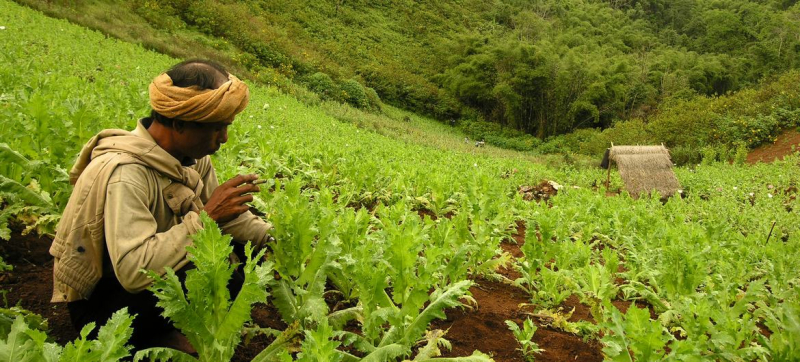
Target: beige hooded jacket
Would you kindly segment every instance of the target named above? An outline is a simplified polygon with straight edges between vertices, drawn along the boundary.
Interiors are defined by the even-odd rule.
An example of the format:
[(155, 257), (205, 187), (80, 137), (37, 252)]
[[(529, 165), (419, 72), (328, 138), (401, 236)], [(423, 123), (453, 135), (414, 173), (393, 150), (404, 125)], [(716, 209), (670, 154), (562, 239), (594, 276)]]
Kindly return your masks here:
[[(156, 144), (140, 120), (135, 131), (104, 130), (90, 140), (84, 147), (70, 174), (74, 189), (56, 231), (56, 237), (49, 251), (54, 257), (54, 291), (52, 302), (67, 302), (88, 298), (101, 277), (113, 273), (125, 289), (133, 293), (145, 290), (151, 281), (139, 271), (145, 269), (163, 273), (165, 267), (177, 269), (187, 264), (185, 247), (191, 244), (190, 235), (202, 227), (199, 218), (199, 212), (219, 183), (209, 157), (204, 157), (191, 166), (185, 166)], [(255, 247), (263, 247), (268, 239), (269, 224), (248, 212), (222, 226), (223, 231), (238, 241), (252, 240)]]

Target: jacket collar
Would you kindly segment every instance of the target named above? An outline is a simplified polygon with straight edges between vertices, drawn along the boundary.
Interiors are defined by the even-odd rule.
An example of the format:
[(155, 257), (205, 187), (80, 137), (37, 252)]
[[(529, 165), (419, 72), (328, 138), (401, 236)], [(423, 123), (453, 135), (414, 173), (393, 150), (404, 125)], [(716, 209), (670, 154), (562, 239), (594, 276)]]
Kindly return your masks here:
[(200, 176), (194, 169), (187, 167), (158, 145), (149, 133), (140, 120), (135, 130), (131, 132), (118, 129), (108, 129), (100, 132), (89, 140), (83, 148), (75, 164), (70, 172), (70, 182), (74, 185), (80, 175), (88, 166), (92, 160), (109, 153), (127, 154), (138, 159), (151, 168), (173, 180), (184, 184), (195, 190), (198, 183)]

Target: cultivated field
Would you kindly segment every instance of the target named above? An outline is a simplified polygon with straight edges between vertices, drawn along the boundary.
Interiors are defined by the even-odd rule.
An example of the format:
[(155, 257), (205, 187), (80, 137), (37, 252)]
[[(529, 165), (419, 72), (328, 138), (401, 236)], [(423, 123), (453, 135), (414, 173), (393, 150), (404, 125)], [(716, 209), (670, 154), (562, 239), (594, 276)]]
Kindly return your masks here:
[[(407, 114), (390, 108), (382, 117), (332, 103), (309, 105), (269, 87), (251, 84), (251, 103), (230, 129), (230, 140), (213, 159), (221, 180), (240, 173), (255, 173), (268, 180), (252, 206), (275, 226), (274, 239), (259, 269), (251, 264), (253, 283), (270, 296), (253, 292), (246, 303), (253, 321), (201, 339), (217, 341), (234, 360), (373, 361), (429, 360), (439, 355), (469, 361), (657, 361), (800, 361), (800, 269), (800, 204), (798, 193), (800, 159), (795, 155), (770, 164), (742, 165), (715, 163), (675, 169), (684, 193), (663, 203), (657, 195), (634, 199), (624, 192), (618, 176), (612, 171), (610, 190), (605, 188), (606, 171), (565, 157), (543, 159), (533, 155), (472, 146), (444, 126), (411, 115), (410, 122), (400, 121)], [(154, 76), (178, 61), (0, 0), (0, 239), (0, 256), (14, 268), (2, 273), (7, 307), (17, 305), (47, 318), (47, 322), (18, 310), (4, 310), (0, 318), (0, 356), (79, 353), (59, 346), (80, 337), (70, 326), (64, 305), (50, 305), (52, 259), (46, 254), (51, 234), (70, 193), (67, 172), (84, 142), (102, 128), (132, 128), (137, 118), (148, 115), (147, 86)], [(208, 230), (197, 245), (225, 245), (225, 240)], [(528, 201), (518, 190), (530, 185), (536, 197)], [(211, 347), (199, 360), (220, 360)], [(198, 309), (201, 313), (224, 312), (228, 306)], [(219, 292), (209, 280), (207, 294)], [(216, 256), (199, 253), (195, 257), (212, 259)], [(124, 332), (122, 316), (115, 326)]]

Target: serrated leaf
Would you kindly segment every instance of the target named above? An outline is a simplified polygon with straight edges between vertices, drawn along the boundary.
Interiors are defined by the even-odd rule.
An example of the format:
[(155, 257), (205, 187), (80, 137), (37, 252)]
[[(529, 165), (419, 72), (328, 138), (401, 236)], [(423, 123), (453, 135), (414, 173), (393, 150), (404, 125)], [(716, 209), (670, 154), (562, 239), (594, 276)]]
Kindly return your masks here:
[(381, 362), (390, 361), (409, 352), (409, 348), (399, 344), (391, 344), (377, 348), (366, 356), (360, 360), (362, 362)]
[[(239, 334), (241, 332), (243, 325), (251, 319), (251, 306), (256, 303), (265, 303), (268, 296), (266, 289), (266, 285), (273, 278), (269, 273), (272, 269), (272, 263), (267, 263), (256, 266), (255, 260), (260, 260), (265, 251), (263, 250), (257, 255), (255, 259), (252, 256), (252, 248), (249, 242), (245, 245), (245, 253), (247, 260), (244, 268), (245, 280), (241, 289), (235, 300), (230, 306), (229, 311), (222, 316), (222, 322), (217, 330), (216, 334), (218, 339), (226, 336)], [(237, 339), (234, 343), (238, 343)]]
[(341, 330), (345, 324), (349, 321), (357, 319), (363, 319), (363, 307), (357, 306), (353, 307), (331, 313), (327, 317), (329, 322), (332, 327), (338, 330)]
[(19, 165), (27, 169), (31, 169), (31, 162), (20, 153), (13, 149), (6, 143), (0, 143), (0, 159), (5, 163), (14, 163)]
[(48, 325), (47, 320), (43, 318), (39, 315), (33, 312), (29, 311), (17, 306), (9, 308), (0, 308), (0, 338), (6, 338), (11, 331), (11, 327), (17, 318), (18, 317), (22, 317), (29, 329), (44, 331), (48, 330)]
[(413, 361), (419, 361), (429, 359), (433, 357), (437, 357), (441, 355), (441, 352), (439, 348), (440, 342), (445, 334), (445, 332), (439, 329), (435, 330), (426, 332), (424, 339), (426, 344), (421, 348), (420, 348), (415, 357)]
[(16, 181), (10, 179), (4, 176), (0, 175), (0, 193), (13, 194), (28, 205), (50, 208), (53, 206), (50, 200), (32, 190)]
[(271, 294), (273, 298), (272, 301), (274, 305), (278, 310), (283, 320), (287, 322), (297, 320), (296, 316), (298, 315), (298, 308), (297, 301), (293, 293), (289, 284), (284, 278), (274, 283)]
[(470, 287), (475, 283), (468, 280), (464, 280), (446, 287), (444, 290), (437, 289), (431, 295), (431, 299), (428, 305), (410, 324), (405, 330), (402, 340), (397, 342), (407, 345), (412, 345), (417, 339), (421, 337), (433, 319), (447, 319), (444, 312), (445, 308), (460, 307), (464, 305), (461, 301), (464, 297), (471, 299), (468, 294)]
[(336, 349), (341, 343), (331, 339), (334, 337), (333, 330), (327, 323), (327, 319), (323, 319), (315, 330), (305, 330), (305, 338), (301, 346), (301, 352), (298, 359), (299, 362), (337, 362), (341, 360), (342, 356)]
[[(292, 343), (293, 339), (300, 333), (300, 326), (299, 321), (296, 321), (290, 325), (279, 335), (276, 338), (272, 343), (258, 354), (251, 362), (282, 362), (287, 355), (285, 347)], [(291, 361), (291, 357), (289, 357), (289, 361)]]
[(43, 358), (42, 351), (37, 351), (36, 342), (27, 334), (30, 330), (25, 322), (23, 317), (19, 316), (13, 321), (10, 331), (6, 338), (0, 341), (0, 360), (5, 361), (26, 362), (33, 361), (37, 361)]
[(196, 362), (198, 359), (186, 353), (170, 348), (149, 348), (138, 352), (137, 352), (134, 358), (134, 362), (142, 361), (146, 359), (151, 362)]
[(126, 345), (131, 336), (133, 331), (131, 325), (134, 318), (128, 314), (127, 308), (123, 308), (113, 314), (106, 324), (99, 329), (97, 339), (92, 342), (92, 358), (101, 362), (106, 362), (117, 361), (130, 355), (131, 346)]

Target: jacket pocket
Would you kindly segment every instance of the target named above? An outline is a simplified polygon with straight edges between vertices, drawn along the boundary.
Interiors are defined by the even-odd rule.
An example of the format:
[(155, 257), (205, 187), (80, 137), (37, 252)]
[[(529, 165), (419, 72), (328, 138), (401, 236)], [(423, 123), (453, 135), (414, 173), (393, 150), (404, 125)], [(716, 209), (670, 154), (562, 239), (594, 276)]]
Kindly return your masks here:
[(199, 205), (196, 204), (197, 197), (193, 190), (183, 184), (177, 182), (173, 182), (162, 190), (163, 196), (171, 210), (177, 215), (181, 217), (190, 211), (195, 211), (199, 210)]

